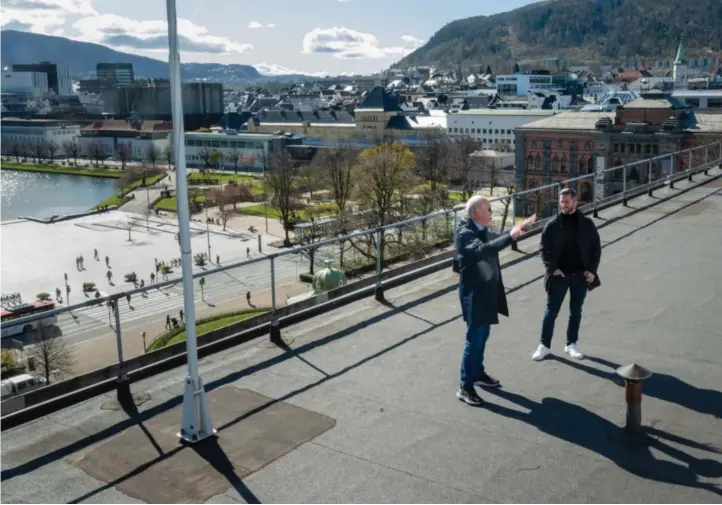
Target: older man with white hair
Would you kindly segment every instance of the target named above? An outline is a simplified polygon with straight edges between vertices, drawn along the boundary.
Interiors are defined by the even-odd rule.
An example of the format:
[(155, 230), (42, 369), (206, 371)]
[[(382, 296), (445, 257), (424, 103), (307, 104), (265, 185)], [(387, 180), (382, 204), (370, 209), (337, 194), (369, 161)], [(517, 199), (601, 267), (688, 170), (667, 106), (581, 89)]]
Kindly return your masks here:
[(491, 326), (499, 322), (498, 314), (509, 315), (499, 260), (499, 252), (513, 243), (523, 235), (526, 228), (536, 220), (535, 215), (517, 224), (508, 232), (499, 235), (487, 230), (492, 221), (492, 210), (490, 202), (480, 195), (473, 195), (466, 204), (467, 219), (461, 222), (457, 230), (455, 245), (460, 276), (459, 293), (463, 317), (466, 324), (466, 339), (461, 364), (461, 378), (457, 398), (470, 405), (477, 406), (482, 405), (483, 401), (476, 391), (475, 386), (497, 387), (501, 384), (484, 370), (484, 353)]

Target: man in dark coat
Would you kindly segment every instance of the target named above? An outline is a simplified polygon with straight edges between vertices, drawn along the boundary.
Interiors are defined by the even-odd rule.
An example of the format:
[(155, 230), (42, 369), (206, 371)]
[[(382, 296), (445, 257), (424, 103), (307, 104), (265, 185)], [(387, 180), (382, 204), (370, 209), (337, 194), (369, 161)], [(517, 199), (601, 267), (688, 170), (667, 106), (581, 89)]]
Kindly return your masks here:
[(466, 207), (468, 219), (463, 220), (458, 229), (455, 241), (456, 252), (460, 276), (459, 293), (463, 317), (467, 327), (465, 344), (461, 364), (461, 378), (457, 398), (470, 405), (481, 405), (483, 401), (475, 390), (475, 384), (491, 387), (500, 386), (499, 381), (485, 373), (483, 362), (485, 348), (490, 332), (491, 325), (499, 323), (498, 314), (509, 315), (508, 307), (501, 275), (499, 252), (516, 241), (536, 218), (533, 216), (513, 227), (510, 232), (499, 235), (489, 232), (488, 227), (492, 221), (492, 210), (489, 200), (478, 195), (470, 197)]
[(601, 244), (599, 234), (593, 221), (577, 210), (577, 196), (574, 190), (568, 188), (561, 191), (559, 197), (560, 213), (545, 226), (541, 238), (541, 255), (546, 270), (545, 285), (547, 300), (542, 325), (540, 343), (531, 357), (539, 362), (551, 353), (550, 347), (556, 319), (567, 292), (570, 294), (570, 313), (568, 325), (565, 352), (575, 359), (583, 359), (584, 355), (577, 348), (578, 335), (581, 323), (582, 309), (587, 292), (601, 284), (597, 274), (601, 256)]

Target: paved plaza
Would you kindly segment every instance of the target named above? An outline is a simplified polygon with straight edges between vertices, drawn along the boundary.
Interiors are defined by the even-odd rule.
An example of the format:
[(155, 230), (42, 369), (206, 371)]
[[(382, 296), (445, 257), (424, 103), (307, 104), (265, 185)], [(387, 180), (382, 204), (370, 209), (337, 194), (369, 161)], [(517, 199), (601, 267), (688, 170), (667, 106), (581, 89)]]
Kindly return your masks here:
[[(722, 318), (719, 307), (722, 272), (718, 264), (719, 232), (722, 227), (722, 184), (717, 180), (645, 209), (634, 211), (678, 190), (666, 189), (630, 202), (632, 209), (615, 208), (603, 211), (597, 221), (604, 246), (600, 273), (602, 286), (588, 295), (579, 346), (588, 359), (575, 362), (562, 353), (567, 311), (562, 309), (552, 346), (554, 355), (542, 362), (532, 362), (545, 300), (539, 259), (535, 255), (503, 270), (512, 316), (494, 327), (487, 351), (487, 370), (503, 382), (503, 389), (481, 392), (487, 403), (479, 409), (467, 406), (455, 399), (464, 329), (459, 313), (456, 276), (447, 270), (387, 292), (388, 304), (365, 300), (282, 330), (290, 346), (282, 350), (260, 340), (203, 359), (200, 365), (218, 438), (184, 449), (172, 440), (179, 423), (184, 370), (179, 368), (132, 385), (138, 407), (120, 408), (111, 393), (2, 433), (2, 501), (23, 503), (62, 502), (142, 503), (167, 500), (215, 503), (497, 502), (712, 503), (722, 502)], [(631, 447), (617, 443), (613, 435), (624, 418), (624, 388), (613, 369), (634, 362), (654, 372), (644, 383), (643, 420), (652, 438), (649, 446)], [(522, 244), (522, 251), (535, 251), (536, 239)]]

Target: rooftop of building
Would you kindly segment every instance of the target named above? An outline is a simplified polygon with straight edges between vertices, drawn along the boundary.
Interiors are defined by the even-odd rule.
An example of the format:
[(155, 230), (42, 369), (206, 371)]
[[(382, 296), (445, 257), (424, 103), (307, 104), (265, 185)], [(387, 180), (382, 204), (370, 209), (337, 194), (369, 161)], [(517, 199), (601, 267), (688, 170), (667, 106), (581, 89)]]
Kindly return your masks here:
[(377, 86), (370, 90), (355, 109), (358, 110), (377, 111), (390, 112), (401, 112), (401, 110), (396, 99), (381, 86)]
[(267, 110), (259, 111), (255, 116), (261, 124), (281, 124), (285, 123), (300, 124), (307, 122), (313, 124), (350, 124), (355, 125), (355, 120), (354, 116), (344, 110), (327, 109), (329, 110), (306, 111), (290, 110)]
[(102, 131), (107, 132), (116, 131), (131, 132), (129, 131), (150, 132), (172, 132), (172, 122), (161, 120), (144, 120), (132, 121), (121, 119), (108, 119), (95, 121), (81, 129), (81, 133), (86, 132), (98, 132)]
[(225, 130), (223, 131), (201, 132), (187, 132), (183, 134), (187, 138), (204, 138), (211, 139), (232, 140), (236, 139), (251, 140), (268, 141), (280, 138), (303, 138), (303, 135), (293, 134), (292, 133), (276, 134), (246, 132), (244, 131), (238, 132), (234, 130)]
[(600, 119), (604, 118), (608, 118), (613, 121), (617, 112), (588, 112), (568, 111), (556, 114), (524, 125), (518, 128), (520, 130), (594, 130), (596, 122)]
[[(494, 116), (552, 116), (559, 113), (558, 111), (545, 109), (515, 109), (497, 108), (491, 109), (482, 108), (478, 109), (461, 110), (453, 114), (456, 115)], [(506, 101), (506, 100), (501, 103), (511, 103), (514, 101)], [(527, 103), (526, 99), (522, 102)]]
[[(588, 356), (582, 362), (566, 358), (563, 352), (566, 304), (558, 320), (553, 356), (538, 364), (531, 360), (545, 303), (541, 263), (535, 254), (506, 252), (501, 260), (522, 259), (503, 270), (512, 315), (493, 328), (486, 355), (487, 370), (503, 382), (504, 388), (481, 393), (487, 402), (483, 408), (466, 407), (455, 398), (464, 330), (459, 312), (456, 276), (448, 270), (387, 291), (388, 304), (362, 301), (282, 330), (290, 345), (286, 350), (257, 341), (202, 359), (200, 365), (218, 438), (185, 449), (176, 442), (184, 369), (179, 368), (133, 385), (138, 411), (123, 411), (110, 393), (2, 433), (2, 500), (7, 503), (150, 502), (236, 503), (399, 502), (403, 503), (512, 502), (530, 503), (629, 502), (717, 503), (722, 493), (722, 342), (719, 338), (719, 300), (718, 234), (700, 232), (700, 222), (709, 230), (722, 229), (722, 186), (718, 180), (696, 188), (686, 181), (633, 201), (633, 208), (616, 207), (602, 211), (598, 224), (603, 245), (600, 287), (586, 297), (580, 347)], [(635, 362), (654, 372), (643, 384), (643, 420), (652, 436), (649, 447), (629, 447), (615, 442), (614, 434), (624, 417), (624, 387), (614, 368)], [(520, 250), (535, 253), (538, 237), (521, 243)]]

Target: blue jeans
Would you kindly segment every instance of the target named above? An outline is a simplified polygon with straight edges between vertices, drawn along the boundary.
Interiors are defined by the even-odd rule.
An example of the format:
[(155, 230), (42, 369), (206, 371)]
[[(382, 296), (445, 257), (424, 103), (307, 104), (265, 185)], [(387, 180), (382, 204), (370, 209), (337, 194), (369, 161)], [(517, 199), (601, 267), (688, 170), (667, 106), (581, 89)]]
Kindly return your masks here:
[(550, 280), (545, 311), (542, 324), (541, 337), (541, 344), (550, 348), (556, 319), (568, 290), (570, 295), (570, 313), (567, 331), (567, 346), (577, 342), (581, 321), (583, 304), (588, 290), (588, 285), (582, 274), (568, 274), (564, 277), (558, 276), (552, 276)]
[(485, 349), (490, 333), (491, 325), (481, 325), (473, 326), (467, 324), (466, 340), (461, 362), (461, 378), (460, 387), (466, 389), (471, 389), (484, 371), (484, 365), (483, 365)]

